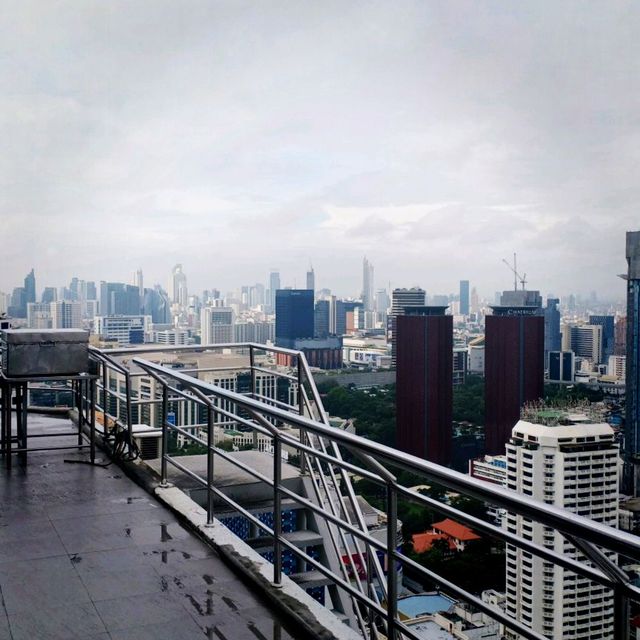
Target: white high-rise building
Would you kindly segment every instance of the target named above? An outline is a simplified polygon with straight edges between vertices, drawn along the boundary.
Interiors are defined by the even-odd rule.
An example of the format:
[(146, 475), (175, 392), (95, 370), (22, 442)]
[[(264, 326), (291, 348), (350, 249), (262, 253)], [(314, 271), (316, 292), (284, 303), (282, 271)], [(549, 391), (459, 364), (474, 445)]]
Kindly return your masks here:
[(200, 314), (201, 328), (201, 344), (205, 345), (210, 344), (221, 344), (234, 342), (234, 312), (232, 308), (228, 307), (203, 307)]
[(60, 300), (50, 303), (51, 327), (55, 329), (68, 328), (78, 329), (82, 327), (82, 303)]
[(365, 256), (363, 262), (363, 284), (362, 297), (363, 307), (365, 311), (374, 311), (374, 267)]
[(182, 268), (182, 264), (176, 264), (172, 270), (169, 280), (168, 294), (171, 302), (178, 305), (183, 308), (188, 307), (188, 299), (187, 280)]
[(51, 303), (27, 303), (27, 327), (34, 329), (48, 329), (52, 327), (51, 307)]
[[(573, 415), (547, 410), (543, 413), (531, 411), (527, 420), (520, 420), (513, 429), (511, 439), (507, 446), (507, 488), (613, 527), (618, 525), (618, 446), (614, 441), (614, 433), (609, 424), (593, 422), (586, 415)], [(551, 640), (614, 640), (614, 604), (612, 591), (600, 585), (515, 547), (507, 545), (506, 570), (507, 613)], [(503, 524), (511, 532), (568, 557), (582, 558), (581, 554), (558, 531), (509, 512)], [(518, 638), (513, 633), (505, 632), (506, 638)], [(615, 561), (615, 554), (607, 553), (609, 557)]]

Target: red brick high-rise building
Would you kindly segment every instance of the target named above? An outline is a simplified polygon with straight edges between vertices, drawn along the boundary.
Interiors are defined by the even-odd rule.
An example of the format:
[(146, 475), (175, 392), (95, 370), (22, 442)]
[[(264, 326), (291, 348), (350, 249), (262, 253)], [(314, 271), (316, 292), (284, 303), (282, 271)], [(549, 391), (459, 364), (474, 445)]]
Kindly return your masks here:
[(492, 315), (485, 318), (485, 449), (487, 454), (505, 454), (505, 443), (509, 440), (513, 428), (520, 418), (520, 411), (523, 404), (542, 398), (544, 393), (544, 318), (536, 306), (495, 306)]
[(397, 315), (396, 322), (396, 444), (398, 449), (439, 464), (450, 465), (452, 456), (452, 398), (453, 376), (453, 317), (445, 315), (446, 306), (417, 306), (405, 308), (404, 315)]

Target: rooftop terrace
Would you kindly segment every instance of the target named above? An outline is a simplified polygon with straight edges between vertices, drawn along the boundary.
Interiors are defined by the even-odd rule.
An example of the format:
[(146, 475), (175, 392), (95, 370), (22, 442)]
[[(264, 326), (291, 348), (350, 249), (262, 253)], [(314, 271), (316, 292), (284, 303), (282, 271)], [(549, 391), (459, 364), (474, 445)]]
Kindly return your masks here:
[[(0, 640), (88, 638), (98, 640), (171, 640), (207, 638), (222, 640), (288, 640), (301, 637), (301, 631), (242, 581), (216, 551), (179, 522), (176, 516), (115, 465), (104, 467), (67, 463), (63, 460), (87, 460), (88, 454), (74, 451), (29, 453), (26, 463), (15, 462), (9, 473), (0, 459)], [(30, 415), (29, 432), (47, 434), (70, 430), (70, 420)], [(75, 437), (45, 438), (38, 445), (60, 446), (74, 443)]]

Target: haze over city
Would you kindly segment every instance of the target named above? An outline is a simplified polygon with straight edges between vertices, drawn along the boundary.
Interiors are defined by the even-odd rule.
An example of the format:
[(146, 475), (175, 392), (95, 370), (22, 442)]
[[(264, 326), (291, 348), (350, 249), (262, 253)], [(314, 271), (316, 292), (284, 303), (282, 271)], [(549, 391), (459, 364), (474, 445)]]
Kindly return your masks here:
[(459, 278), (469, 278), (485, 296), (511, 285), (511, 276), (501, 261), (516, 251), (532, 288), (557, 293), (598, 291), (602, 297), (623, 298), (624, 230), (638, 226), (638, 10), (633, 4), (620, 2), (450, 3), (300, 3), (111, 2), (106, 4), (21, 2), (4, 8), (1, 26), (0, 134), (2, 138), (0, 216), (3, 244), (0, 290), (11, 290), (34, 265), (43, 285), (58, 286), (73, 277), (130, 281), (132, 272), (142, 265), (147, 281), (164, 284), (174, 263), (183, 262), (194, 291), (214, 286), (224, 290), (265, 278), (271, 267), (280, 269), (284, 284), (301, 286), (309, 261), (315, 266), (318, 287), (329, 287), (339, 295), (358, 295), (363, 254), (375, 262), (377, 286), (422, 286), (432, 292), (455, 292)]

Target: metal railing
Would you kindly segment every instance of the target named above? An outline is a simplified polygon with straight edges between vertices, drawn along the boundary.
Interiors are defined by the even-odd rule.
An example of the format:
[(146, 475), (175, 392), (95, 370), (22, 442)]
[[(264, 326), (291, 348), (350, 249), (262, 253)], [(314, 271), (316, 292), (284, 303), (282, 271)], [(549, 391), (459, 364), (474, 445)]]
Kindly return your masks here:
[[(170, 349), (145, 348), (92, 353), (102, 368), (101, 407), (106, 408), (108, 393), (123, 394), (108, 387), (106, 370), (114, 370), (125, 378), (125, 416), (109, 416), (116, 428), (131, 430), (132, 411), (135, 401), (161, 404), (161, 482), (167, 484), (169, 464), (189, 477), (206, 490), (207, 523), (213, 523), (216, 498), (272, 538), (274, 551), (274, 585), (282, 584), (282, 553), (285, 549), (316, 570), (351, 599), (352, 611), (347, 611), (367, 638), (420, 638), (398, 615), (398, 568), (407, 568), (457, 599), (463, 600), (521, 637), (531, 640), (544, 640), (544, 636), (410, 558), (398, 546), (398, 500), (406, 500), (425, 506), (470, 527), (476, 532), (515, 547), (612, 590), (614, 602), (614, 639), (625, 640), (629, 637), (629, 603), (640, 603), (640, 590), (606, 553), (611, 552), (627, 558), (640, 559), (640, 538), (525, 496), (440, 466), (330, 426), (303, 354), (254, 344), (212, 346), (205, 349), (231, 348), (246, 351), (252, 384), (250, 393), (242, 394), (209, 384), (183, 371), (146, 360), (141, 355), (157, 351), (194, 352), (204, 349), (191, 347)], [(558, 531), (584, 555), (582, 560), (555, 551), (400, 484), (389, 468), (399, 469)], [(332, 546), (345, 550), (347, 557), (336, 572), (292, 543), (282, 531), (281, 512), (283, 498), (300, 505), (328, 524)], [(215, 459), (225, 460), (271, 488), (275, 518), (271, 528), (214, 484)], [(271, 440), (273, 453), (272, 478), (249, 466), (234, 455), (215, 446), (214, 429), (220, 415)], [(387, 534), (385, 542), (369, 534), (349, 476), (361, 477), (382, 487), (386, 498)], [(297, 405), (255, 397), (255, 375), (264, 370), (298, 384)], [(169, 434), (175, 432), (206, 449), (206, 478), (197, 474), (169, 453)], [(282, 479), (282, 447), (299, 451), (301, 472), (312, 481), (312, 497), (291, 490)], [(169, 405), (175, 402), (191, 402), (206, 409), (207, 422), (197, 427), (206, 437), (168, 420)], [(160, 395), (144, 401), (131, 397), (133, 376), (151, 376), (159, 385)], [(271, 353), (289, 356), (295, 375), (270, 369), (257, 356)], [(133, 371), (114, 358), (125, 354), (139, 370)], [(367, 569), (364, 581), (360, 579), (354, 556), (360, 566)], [(281, 428), (286, 425), (299, 431), (299, 439)], [(379, 552), (386, 559), (386, 573), (378, 560)]]

